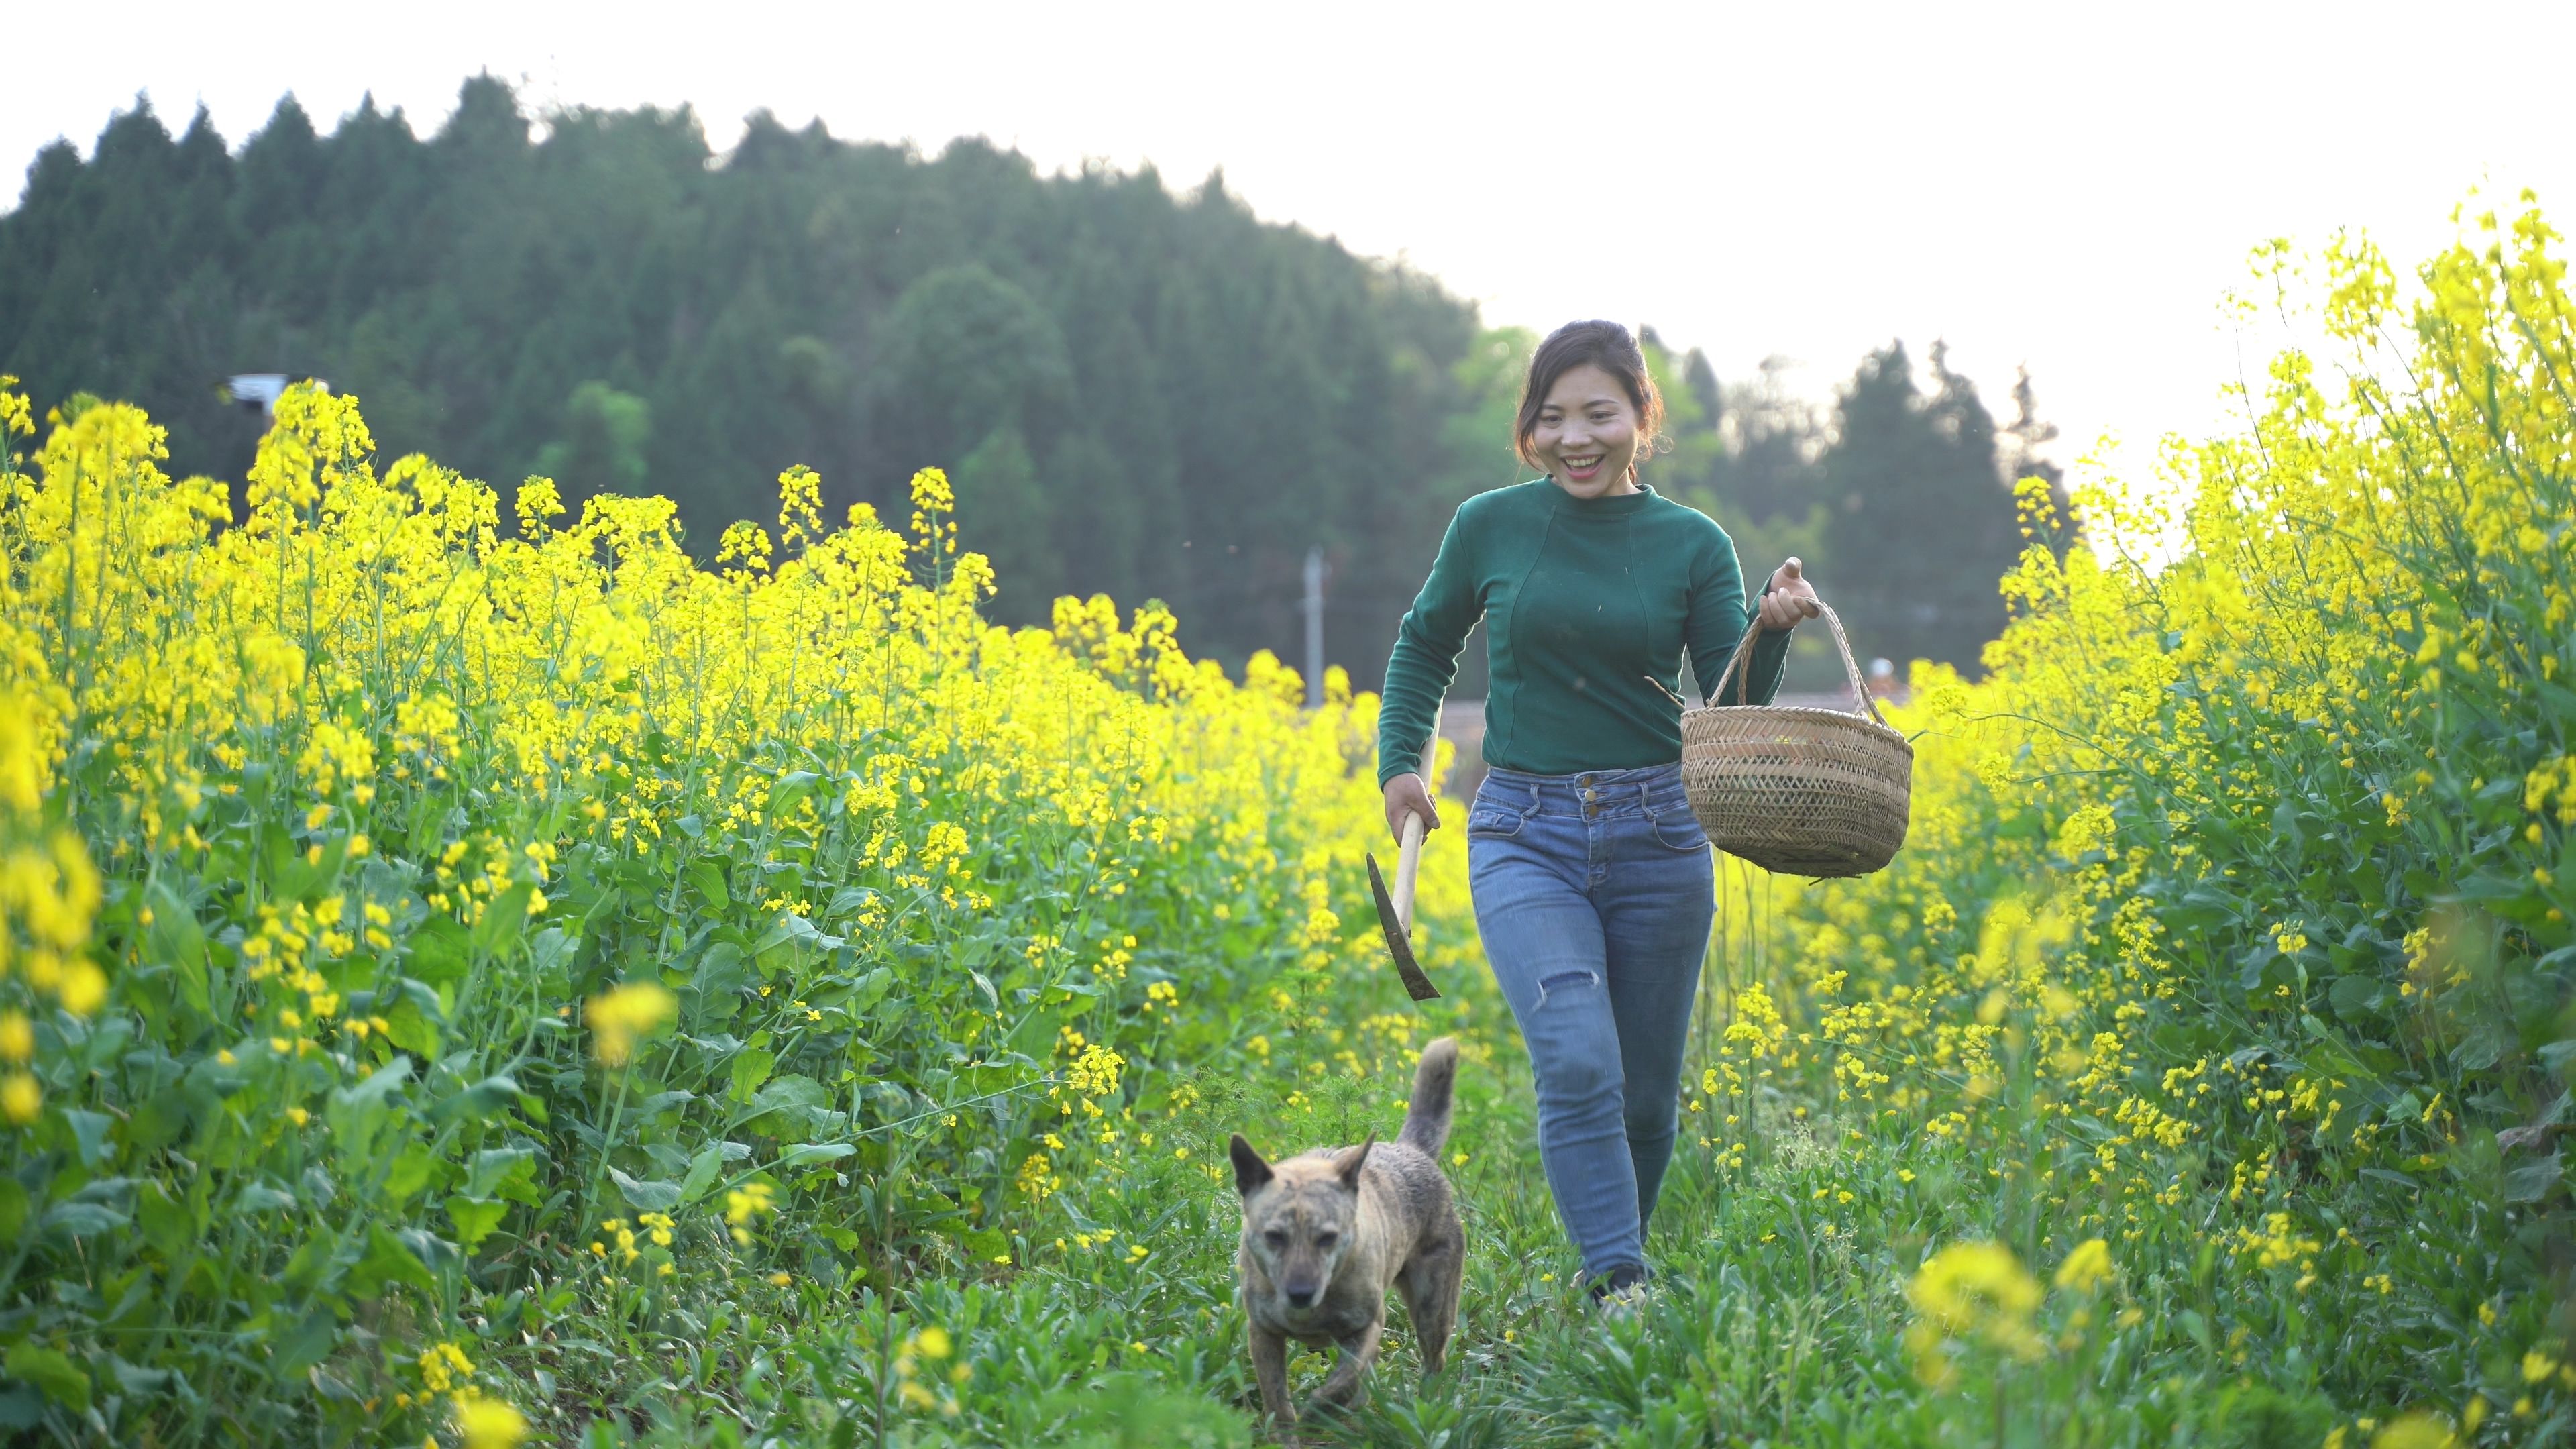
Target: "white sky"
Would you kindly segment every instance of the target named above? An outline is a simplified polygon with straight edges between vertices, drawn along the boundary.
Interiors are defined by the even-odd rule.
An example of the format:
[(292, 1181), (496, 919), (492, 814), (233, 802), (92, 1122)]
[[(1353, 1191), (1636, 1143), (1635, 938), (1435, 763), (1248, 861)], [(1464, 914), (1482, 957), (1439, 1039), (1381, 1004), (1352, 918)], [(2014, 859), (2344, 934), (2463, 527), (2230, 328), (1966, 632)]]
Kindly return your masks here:
[(14, 173), (57, 135), (88, 149), (109, 115), (143, 91), (175, 132), (201, 99), (236, 147), (290, 89), (326, 129), (368, 91), (431, 131), (470, 72), (520, 81), (529, 104), (694, 104), (721, 149), (756, 107), (854, 139), (910, 139), (928, 152), (965, 133), (1020, 147), (1044, 167), (1152, 161), (1178, 186), (1217, 167), (1262, 216), (1334, 234), (1359, 253), (1404, 257), (1483, 305), (1488, 320), (1540, 327), (1593, 314), (1654, 323), (1674, 345), (1702, 345), (1731, 380), (1778, 352), (1808, 364), (1797, 385), (1822, 396), (1871, 345), (1944, 336), (2000, 412), (2015, 362), (2027, 362), (2068, 457), (2111, 429), (2134, 468), (2160, 433), (2208, 431), (2242, 350), (2216, 309), (2256, 241), (2364, 226), (2407, 262), (2451, 237), (2450, 209), (2481, 179), (2500, 201), (2525, 185), (2576, 218), (2576, 152), (2565, 109), (2576, 3), (2306, 4), (1673, 4), (1650, 0), (1538, 7), (1301, 0), (1294, 4), (492, 4), (280, 10), (192, 3), (119, 5), (112, 34), (23, 54), (0, 91), (0, 164)]

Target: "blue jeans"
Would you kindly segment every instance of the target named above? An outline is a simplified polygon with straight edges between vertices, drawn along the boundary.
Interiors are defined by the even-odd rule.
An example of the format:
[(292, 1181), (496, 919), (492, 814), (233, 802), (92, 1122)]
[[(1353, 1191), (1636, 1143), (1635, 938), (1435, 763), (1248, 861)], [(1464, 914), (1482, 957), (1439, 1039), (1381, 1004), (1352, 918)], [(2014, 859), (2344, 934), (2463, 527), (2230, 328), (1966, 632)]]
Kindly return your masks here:
[(1535, 1077), (1541, 1160), (1558, 1208), (1591, 1278), (1622, 1264), (1642, 1265), (1645, 1228), (1674, 1145), (1679, 1113), (1679, 1084), (1700, 968), (1714, 916), (1714, 872), (1708, 840), (1688, 806), (1678, 764), (1562, 777), (1494, 769), (1479, 788), (1468, 819), (1470, 878), (1480, 935), (1496, 978), (1519, 1024)]

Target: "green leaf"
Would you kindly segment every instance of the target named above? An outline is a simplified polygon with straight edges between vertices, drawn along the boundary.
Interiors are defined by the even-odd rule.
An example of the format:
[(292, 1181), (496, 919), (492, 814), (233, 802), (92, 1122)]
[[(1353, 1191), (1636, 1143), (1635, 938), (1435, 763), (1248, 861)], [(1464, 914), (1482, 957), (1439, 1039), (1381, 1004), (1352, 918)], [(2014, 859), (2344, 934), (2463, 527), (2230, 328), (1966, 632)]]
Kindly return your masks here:
[(748, 983), (749, 975), (744, 952), (738, 944), (729, 940), (718, 940), (708, 944), (697, 960), (693, 977), (700, 985), (714, 989), (737, 989)]
[(780, 777), (772, 789), (766, 811), (772, 819), (812, 793), (822, 781), (821, 775), (809, 770), (797, 770)]
[(464, 1192), (473, 1198), (498, 1197), (521, 1202), (532, 1207), (540, 1205), (535, 1183), (536, 1154), (533, 1148), (499, 1148), (477, 1151), (472, 1159)]
[(751, 1102), (737, 1111), (737, 1121), (757, 1135), (782, 1138), (816, 1138), (836, 1134), (846, 1120), (845, 1114), (829, 1109), (830, 1092), (814, 1079), (799, 1073), (776, 1077), (756, 1094)]
[(772, 1166), (780, 1170), (834, 1160), (855, 1155), (855, 1145), (844, 1142), (825, 1143), (805, 1142), (786, 1148)]
[(145, 891), (145, 900), (154, 920), (147, 938), (147, 948), (154, 959), (172, 966), (182, 1000), (202, 1019), (214, 1015), (209, 993), (208, 955), (205, 934), (194, 913), (164, 881), (155, 880)]
[(472, 934), (473, 949), (480, 955), (497, 956), (504, 954), (523, 937), (530, 917), (528, 908), (535, 891), (533, 884), (523, 882), (514, 885), (486, 903), (485, 909)]
[(409, 1057), (396, 1057), (353, 1086), (333, 1090), (325, 1114), (343, 1151), (358, 1160), (368, 1156), (374, 1138), (391, 1113), (386, 1099), (409, 1079), (413, 1065)]
[(442, 1159), (423, 1146), (415, 1144), (406, 1148), (396, 1159), (388, 1174), (385, 1186), (386, 1196), (396, 1204), (406, 1201), (427, 1187), (433, 1174), (442, 1163)]
[(433, 914), (412, 931), (405, 941), (407, 974), (433, 987), (452, 985), (464, 979), (472, 965), (472, 939), (461, 924), (444, 914)]
[(731, 900), (723, 866), (713, 858), (702, 856), (690, 864), (686, 872), (689, 882), (696, 887), (715, 911), (720, 912), (730, 906)]
[(2527, 877), (2519, 876), (2510, 877), (2481, 873), (2456, 883), (2452, 891), (2459, 899), (2475, 901), (2505, 901), (2517, 899), (2530, 890), (2531, 884)]
[(478, 1119), (514, 1104), (520, 1090), (515, 1080), (507, 1075), (495, 1074), (438, 1103), (430, 1113), (433, 1119), (443, 1122), (459, 1116)]
[(722, 1143), (711, 1143), (696, 1154), (681, 1185), (680, 1200), (682, 1205), (693, 1204), (705, 1196), (720, 1178), (725, 1157)]
[(0, 1392), (0, 1429), (33, 1429), (42, 1423), (45, 1411), (45, 1397), (32, 1386), (22, 1385)]
[(2559, 1153), (2553, 1153), (2521, 1164), (2507, 1171), (2503, 1179), (2503, 1199), (2509, 1203), (2530, 1203), (2542, 1200), (2562, 1178), (2562, 1160)]
[(36, 1386), (50, 1399), (77, 1414), (87, 1414), (91, 1403), (91, 1384), (83, 1370), (64, 1353), (29, 1342), (22, 1342), (10, 1348), (0, 1366), (10, 1377)]
[(846, 1004), (854, 1013), (863, 1012), (885, 996), (893, 984), (893, 973), (889, 967), (879, 966), (860, 978)]
[(81, 1162), (84, 1166), (94, 1168), (102, 1164), (110, 1154), (108, 1134), (116, 1119), (106, 1114), (70, 1107), (62, 1113), (74, 1135)]
[(610, 1175), (629, 1205), (640, 1211), (668, 1212), (682, 1201), (682, 1185), (671, 1182), (638, 1180), (611, 1166)]
[(428, 1059), (435, 1059), (439, 1050), (439, 1033), (431, 1017), (416, 1002), (405, 999), (387, 1015), (388, 1037), (398, 1047)]
[(137, 1105), (116, 1136), (131, 1150), (138, 1153), (151, 1153), (175, 1141), (187, 1131), (192, 1115), (186, 1094), (173, 1086), (154, 1094)]
[(125, 1226), (129, 1220), (126, 1215), (102, 1204), (82, 1201), (68, 1201), (55, 1204), (44, 1214), (43, 1225), (46, 1232), (60, 1232), (75, 1238), (90, 1236)]
[(30, 1210), (30, 1199), (25, 1187), (13, 1177), (0, 1176), (0, 1241), (16, 1241), (24, 1229)]
[(148, 1180), (136, 1190), (136, 1216), (145, 1240), (167, 1260), (177, 1260), (193, 1246), (199, 1233), (199, 1225), (188, 1198), (171, 1193), (161, 1182)]
[(2373, 978), (2357, 975), (2347, 975), (2336, 980), (2327, 994), (2329, 1004), (2339, 1018), (2356, 1025), (2380, 1018), (2382, 1013), (2376, 1004), (2383, 988), (2381, 983)]
[(2537, 1054), (2547, 1069), (2564, 1077), (2571, 1061), (2576, 1061), (2576, 1039), (2564, 1039), (2546, 1043), (2539, 1048)]
[(352, 1271), (348, 1283), (348, 1291), (361, 1301), (371, 1301), (380, 1296), (386, 1287), (397, 1284), (411, 1286), (426, 1296), (436, 1292), (436, 1281), (416, 1256), (382, 1226), (374, 1226), (369, 1229), (367, 1252)]
[(454, 1245), (420, 1228), (412, 1227), (398, 1230), (394, 1236), (434, 1270), (459, 1263), (460, 1257)]
[(481, 1241), (496, 1229), (506, 1214), (509, 1204), (503, 1201), (470, 1197), (461, 1194), (449, 1197), (444, 1206), (454, 1228), (457, 1242), (469, 1252), (478, 1247)]
[(317, 1308), (307, 1315), (276, 1344), (271, 1362), (271, 1371), (280, 1377), (298, 1375), (327, 1356), (336, 1338), (336, 1320), (328, 1308)]
[(777, 1060), (775, 1053), (754, 1046), (736, 1054), (730, 1065), (731, 1095), (736, 1102), (750, 1102), (761, 1085), (769, 1079)]
[(109, 1367), (120, 1391), (130, 1397), (142, 1397), (164, 1392), (176, 1373), (170, 1370), (148, 1368), (129, 1363), (111, 1354)]

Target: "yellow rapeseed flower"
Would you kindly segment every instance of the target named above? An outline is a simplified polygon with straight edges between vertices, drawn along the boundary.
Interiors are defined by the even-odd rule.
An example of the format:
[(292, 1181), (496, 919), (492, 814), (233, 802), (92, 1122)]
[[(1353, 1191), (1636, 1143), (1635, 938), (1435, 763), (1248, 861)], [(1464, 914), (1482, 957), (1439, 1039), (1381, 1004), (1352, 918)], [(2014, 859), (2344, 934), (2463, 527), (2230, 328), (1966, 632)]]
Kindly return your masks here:
[(1967, 1242), (1951, 1245), (1923, 1264), (1904, 1289), (1917, 1317), (1906, 1338), (1916, 1360), (1918, 1376), (1936, 1386), (1949, 1380), (1944, 1345), (1953, 1341), (1982, 1343), (2024, 1360), (2043, 1357), (2047, 1347), (2030, 1320), (2043, 1292), (2009, 1248), (1993, 1242)]
[(103, 971), (91, 961), (79, 960), (66, 967), (59, 989), (58, 999), (65, 1010), (79, 1017), (86, 1018), (95, 1014), (108, 995), (108, 981)]
[(2053, 1279), (2056, 1286), (2087, 1293), (2115, 1273), (2106, 1241), (2100, 1238), (2092, 1238), (2078, 1245), (2060, 1265)]
[(31, 1074), (21, 1071), (10, 1073), (0, 1084), (0, 1113), (4, 1113), (12, 1124), (23, 1126), (34, 1122), (42, 1112), (43, 1093), (37, 1080)]
[(583, 1018), (593, 1031), (593, 1055), (605, 1066), (624, 1066), (631, 1060), (637, 1039), (676, 1019), (677, 1000), (669, 990), (654, 982), (635, 982), (619, 985), (587, 1001)]
[(454, 1409), (454, 1420), (462, 1449), (514, 1449), (528, 1438), (531, 1431), (527, 1420), (513, 1405), (495, 1398), (458, 1393)]
[(2431, 1414), (2418, 1411), (2405, 1414), (2381, 1428), (2372, 1441), (2372, 1449), (2452, 1449), (2458, 1442), (2447, 1423)]

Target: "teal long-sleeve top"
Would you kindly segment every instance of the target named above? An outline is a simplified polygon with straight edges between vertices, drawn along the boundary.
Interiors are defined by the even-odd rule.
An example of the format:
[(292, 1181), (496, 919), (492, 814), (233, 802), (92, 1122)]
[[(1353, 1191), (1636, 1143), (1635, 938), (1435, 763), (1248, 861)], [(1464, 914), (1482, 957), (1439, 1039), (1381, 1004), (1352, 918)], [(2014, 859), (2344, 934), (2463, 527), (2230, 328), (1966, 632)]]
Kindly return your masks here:
[[(1544, 478), (1478, 495), (1458, 508), (1429, 576), (1400, 627), (1387, 669), (1379, 723), (1379, 783), (1416, 769), (1467, 634), (1481, 617), (1486, 626), (1490, 675), (1482, 758), (1493, 767), (1550, 775), (1665, 765), (1681, 758), (1679, 668), (1686, 647), (1700, 689), (1714, 689), (1751, 620), (1740, 565), (1730, 537), (1708, 516), (1647, 489), (1584, 501)], [(1790, 635), (1783, 631), (1763, 634), (1750, 654), (1748, 703), (1768, 704), (1778, 690)], [(1729, 678), (1723, 700), (1738, 697)]]

